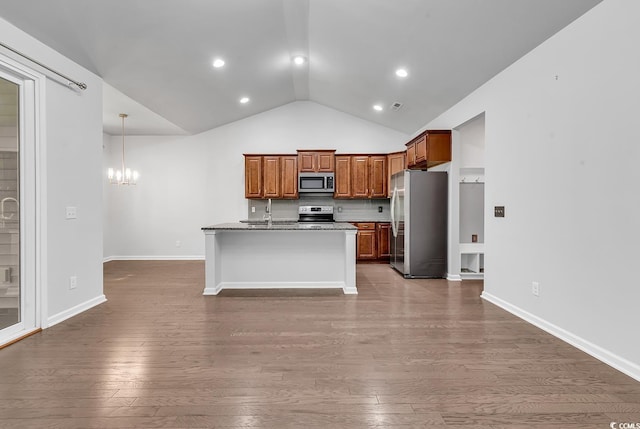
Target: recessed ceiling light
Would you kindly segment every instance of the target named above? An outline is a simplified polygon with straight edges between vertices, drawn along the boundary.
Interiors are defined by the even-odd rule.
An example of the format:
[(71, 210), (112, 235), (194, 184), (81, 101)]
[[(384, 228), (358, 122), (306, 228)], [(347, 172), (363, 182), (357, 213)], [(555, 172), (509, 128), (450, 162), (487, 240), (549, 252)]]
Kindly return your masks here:
[(219, 58), (218, 58), (213, 61), (213, 67), (218, 68), (222, 67), (225, 65), (225, 61)]
[(399, 77), (404, 78), (408, 76), (408, 73), (406, 69), (400, 68), (396, 70), (395, 74)]
[(381, 105), (377, 104), (375, 105), (373, 105), (373, 109), (377, 111), (382, 111), (383, 109), (383, 107)]
[(247, 97), (241, 97), (239, 101), (241, 104), (245, 104), (249, 102), (251, 100)]
[(293, 58), (293, 62), (297, 65), (302, 65), (306, 62), (306, 58), (304, 56), (298, 55)]

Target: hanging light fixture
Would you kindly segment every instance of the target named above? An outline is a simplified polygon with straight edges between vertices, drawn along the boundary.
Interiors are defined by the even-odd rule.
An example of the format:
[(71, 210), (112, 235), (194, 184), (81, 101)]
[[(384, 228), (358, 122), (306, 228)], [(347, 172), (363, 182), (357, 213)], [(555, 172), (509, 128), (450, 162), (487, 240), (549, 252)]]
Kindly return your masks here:
[(122, 185), (135, 185), (139, 177), (139, 173), (135, 170), (132, 171), (130, 168), (126, 168), (125, 163), (125, 138), (124, 119), (129, 115), (122, 113), (119, 114), (122, 120), (122, 160), (121, 169), (115, 170), (115, 172), (113, 168), (109, 168), (107, 172), (109, 181), (111, 184)]

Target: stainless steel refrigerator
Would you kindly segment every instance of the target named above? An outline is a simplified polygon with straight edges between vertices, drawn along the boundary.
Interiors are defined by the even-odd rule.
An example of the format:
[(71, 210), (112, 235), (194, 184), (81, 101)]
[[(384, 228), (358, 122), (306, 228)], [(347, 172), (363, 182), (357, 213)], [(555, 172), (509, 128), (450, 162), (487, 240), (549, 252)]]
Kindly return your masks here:
[(392, 190), (391, 207), (392, 232), (391, 241), (391, 266), (407, 278), (445, 278), (447, 273), (448, 177), (447, 172), (434, 172), (418, 170), (404, 170), (393, 175), (390, 184)]

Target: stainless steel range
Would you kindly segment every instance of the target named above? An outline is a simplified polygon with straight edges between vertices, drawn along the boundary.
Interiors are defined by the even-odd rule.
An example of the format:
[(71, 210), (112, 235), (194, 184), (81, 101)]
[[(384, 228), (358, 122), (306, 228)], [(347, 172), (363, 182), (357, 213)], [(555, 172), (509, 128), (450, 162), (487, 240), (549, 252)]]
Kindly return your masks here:
[(333, 214), (334, 206), (299, 206), (299, 215), (298, 222), (311, 222), (315, 223), (326, 222), (334, 222), (334, 218)]

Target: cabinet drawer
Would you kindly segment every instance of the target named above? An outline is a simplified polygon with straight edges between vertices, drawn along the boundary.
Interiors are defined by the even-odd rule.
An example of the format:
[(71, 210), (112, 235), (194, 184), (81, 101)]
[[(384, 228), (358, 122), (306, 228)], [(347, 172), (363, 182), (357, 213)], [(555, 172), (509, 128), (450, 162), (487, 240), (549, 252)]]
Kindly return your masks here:
[(373, 222), (358, 222), (353, 224), (360, 230), (375, 230), (375, 223)]

